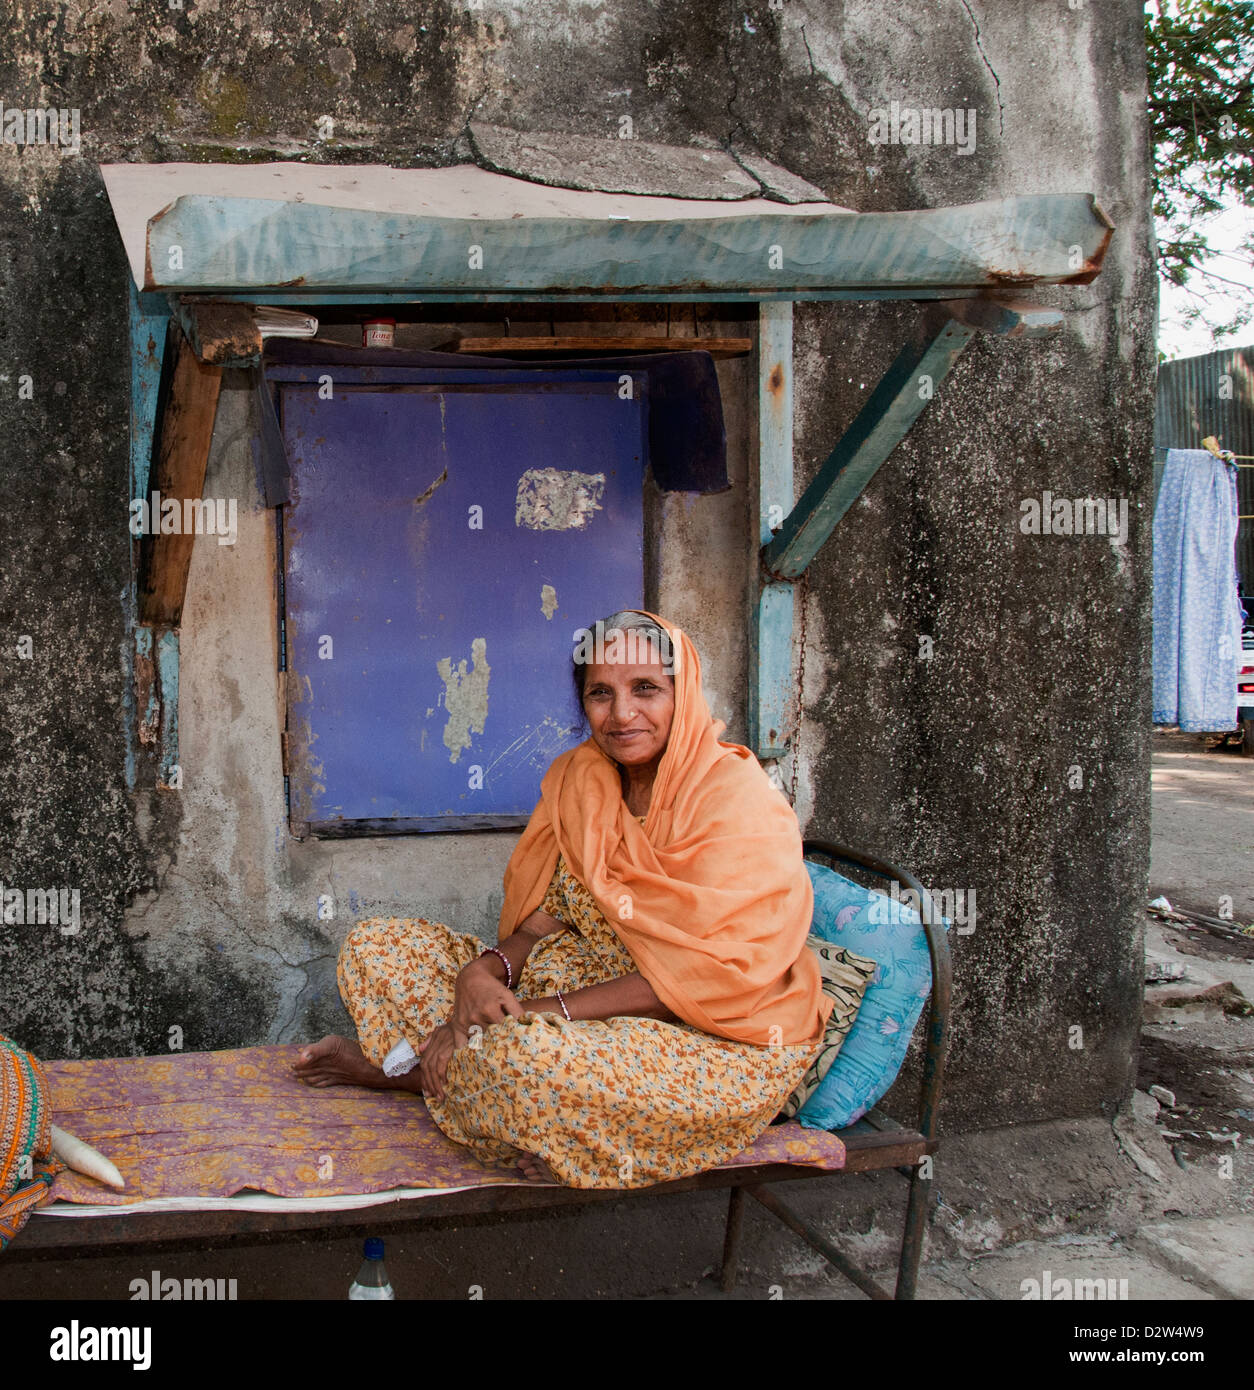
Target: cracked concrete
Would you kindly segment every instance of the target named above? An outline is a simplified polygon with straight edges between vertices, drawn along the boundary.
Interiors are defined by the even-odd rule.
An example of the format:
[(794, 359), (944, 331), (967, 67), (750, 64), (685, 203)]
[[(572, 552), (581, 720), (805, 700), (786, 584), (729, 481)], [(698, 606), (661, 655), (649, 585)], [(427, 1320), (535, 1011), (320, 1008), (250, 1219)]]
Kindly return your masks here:
[(996, 90), (999, 116), (999, 133), (1004, 134), (1004, 117), (1005, 109), (1001, 97), (1001, 84), (999, 76), (989, 60), (981, 39), (980, 26), (971, 7), (970, 0), (961, 0), (973, 26), (976, 46), (987, 70), (993, 78)]

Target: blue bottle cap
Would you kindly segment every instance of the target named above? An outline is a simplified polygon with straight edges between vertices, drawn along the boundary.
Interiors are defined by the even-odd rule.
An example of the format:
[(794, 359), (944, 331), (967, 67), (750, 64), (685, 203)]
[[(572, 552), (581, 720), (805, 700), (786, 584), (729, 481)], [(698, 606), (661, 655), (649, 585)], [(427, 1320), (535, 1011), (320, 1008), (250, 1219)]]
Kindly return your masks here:
[(377, 1259), (382, 1260), (384, 1255), (384, 1242), (382, 1238), (373, 1237), (365, 1239), (364, 1248), (364, 1254), (367, 1259)]

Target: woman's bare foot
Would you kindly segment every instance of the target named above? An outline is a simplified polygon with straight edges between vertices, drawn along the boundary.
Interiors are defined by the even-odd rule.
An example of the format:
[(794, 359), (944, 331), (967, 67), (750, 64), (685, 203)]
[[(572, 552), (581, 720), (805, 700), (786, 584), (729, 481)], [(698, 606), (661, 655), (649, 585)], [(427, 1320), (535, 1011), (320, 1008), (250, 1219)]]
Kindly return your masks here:
[(391, 1078), (365, 1058), (357, 1042), (335, 1035), (328, 1035), (318, 1042), (302, 1046), (292, 1069), (297, 1078), (309, 1085), (318, 1088), (341, 1084), (350, 1084), (379, 1089), (398, 1089), (415, 1091), (419, 1089), (417, 1068), (402, 1076)]
[(557, 1184), (558, 1181), (544, 1161), (534, 1155), (520, 1151), (517, 1166), (524, 1174), (530, 1180), (553, 1184)]

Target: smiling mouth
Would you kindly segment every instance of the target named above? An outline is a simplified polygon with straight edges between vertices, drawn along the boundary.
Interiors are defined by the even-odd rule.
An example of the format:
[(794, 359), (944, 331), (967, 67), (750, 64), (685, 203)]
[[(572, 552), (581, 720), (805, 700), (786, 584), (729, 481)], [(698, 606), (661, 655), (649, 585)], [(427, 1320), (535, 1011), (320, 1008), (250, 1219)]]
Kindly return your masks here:
[(608, 736), (615, 739), (628, 739), (643, 736), (647, 732), (643, 730), (629, 730), (627, 731), (613, 732)]

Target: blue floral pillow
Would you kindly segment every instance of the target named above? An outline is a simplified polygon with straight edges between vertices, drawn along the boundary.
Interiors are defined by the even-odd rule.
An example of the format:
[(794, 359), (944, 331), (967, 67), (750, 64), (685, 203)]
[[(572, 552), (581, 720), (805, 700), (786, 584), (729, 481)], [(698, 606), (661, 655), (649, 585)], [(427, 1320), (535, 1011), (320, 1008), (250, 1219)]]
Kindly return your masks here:
[(862, 1117), (887, 1091), (898, 1074), (931, 987), (931, 963), (921, 916), (910, 904), (863, 887), (822, 865), (805, 861), (814, 888), (815, 902), (812, 934), (876, 961), (876, 970), (863, 997), (855, 1023), (820, 1086), (796, 1115), (802, 1126), (818, 1129), (841, 1129)]

